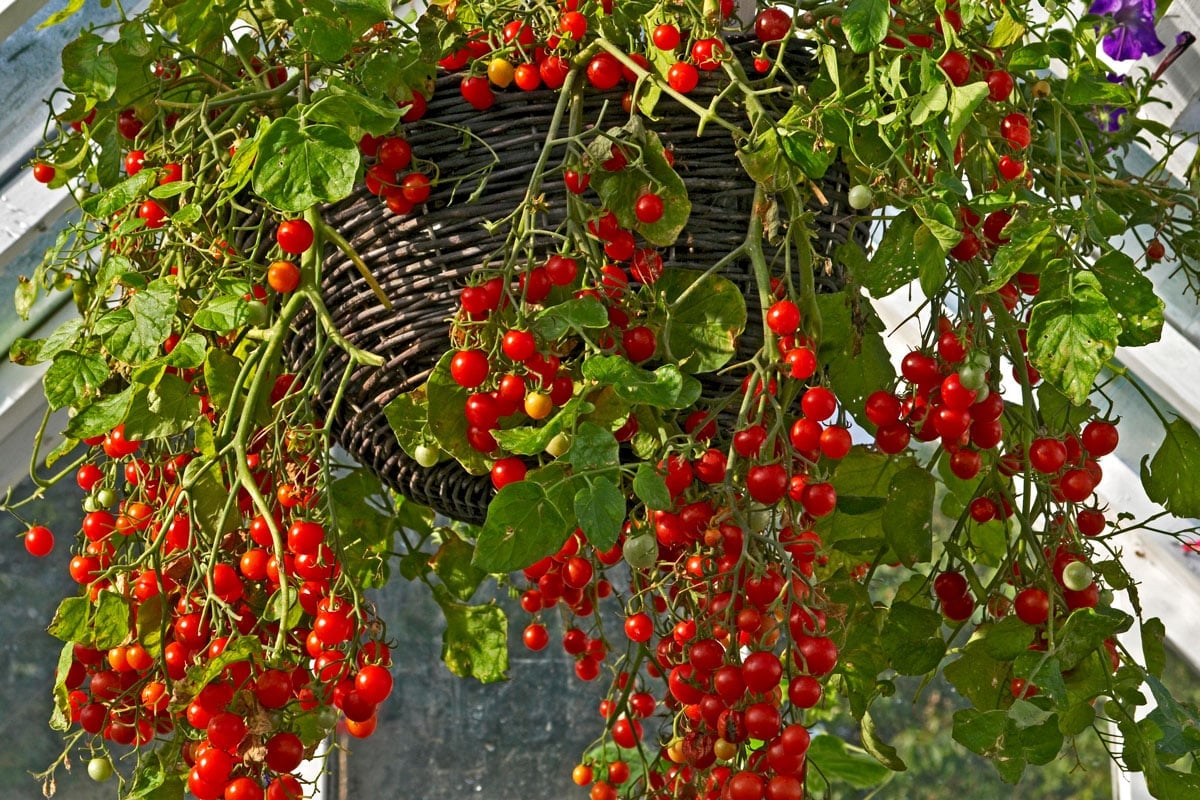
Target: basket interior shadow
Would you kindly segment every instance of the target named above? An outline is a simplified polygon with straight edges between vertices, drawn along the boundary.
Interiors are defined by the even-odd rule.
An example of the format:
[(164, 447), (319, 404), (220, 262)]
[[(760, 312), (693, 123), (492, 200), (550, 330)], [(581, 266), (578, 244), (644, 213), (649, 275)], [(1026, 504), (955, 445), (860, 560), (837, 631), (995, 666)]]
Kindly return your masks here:
[[(336, 418), (331, 421), (339, 444), (399, 493), (453, 519), (481, 524), (494, 491), (488, 476), (472, 476), (451, 459), (425, 469), (403, 452), (383, 412), (391, 400), (422, 385), (449, 344), (449, 320), (457, 310), (461, 288), (473, 271), (492, 258), (503, 242), (504, 232), (490, 234), (480, 222), (505, 217), (524, 199), (530, 174), (542, 150), (559, 93), (549, 90), (497, 92), (495, 105), (483, 113), (472, 109), (459, 96), (457, 75), (440, 76), (424, 118), (404, 129), (415, 157), (435, 163), (442, 178), (423, 207), (405, 217), (395, 216), (360, 184), (354, 195), (327, 211), (326, 217), (360, 254), (395, 307), (388, 312), (346, 256), (327, 251), (321, 289), (336, 326), (349, 341), (386, 359), (383, 368), (358, 367), (350, 378)], [(664, 145), (674, 150), (676, 170), (684, 180), (692, 206), (689, 222), (674, 246), (661, 251), (665, 267), (705, 270), (745, 239), (755, 185), (738, 163), (730, 134), (714, 124), (698, 137), (696, 116), (664, 94), (656, 106), (654, 128)], [(827, 202), (814, 204), (817, 255), (828, 256), (850, 237), (862, 238), (846, 199), (850, 183), (840, 163), (831, 168), (819, 187)], [(737, 344), (739, 361), (751, 357), (761, 343), (759, 299), (748, 260), (732, 262), (722, 274), (742, 289), (751, 322)], [(585, 92), (585, 119), (604, 118), (606, 126), (620, 124), (620, 94)], [(563, 217), (566, 189), (553, 173), (544, 182), (546, 208), (543, 229), (552, 229)], [(330, 402), (347, 366), (347, 356), (334, 348), (327, 357), (318, 405)], [(313, 356), (314, 321), (304, 317), (289, 344), (290, 363), (301, 364)], [(840, 268), (826, 258), (818, 258), (817, 291), (838, 291), (843, 282)], [(706, 396), (723, 397), (740, 385), (741, 376), (713, 375), (702, 378)], [(476, 184), (455, 185), (447, 177), (479, 174), (490, 166), (485, 189), (474, 202), (464, 202)], [(720, 87), (704, 81), (689, 97), (705, 106)], [(799, 71), (810, 67), (809, 51), (796, 47)], [(563, 154), (551, 152), (548, 164), (557, 164)]]

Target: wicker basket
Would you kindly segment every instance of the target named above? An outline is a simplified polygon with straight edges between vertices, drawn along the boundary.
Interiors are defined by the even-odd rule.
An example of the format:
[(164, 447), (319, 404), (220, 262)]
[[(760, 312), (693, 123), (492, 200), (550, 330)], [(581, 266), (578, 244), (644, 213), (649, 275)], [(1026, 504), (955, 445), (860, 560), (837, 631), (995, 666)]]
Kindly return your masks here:
[[(435, 162), (443, 177), (472, 173), (493, 159), (483, 146), (464, 147), (464, 142), (485, 141), (500, 157), (478, 202), (463, 202), (474, 186), (460, 187), (453, 203), (447, 183), (436, 187), (421, 212), (398, 219), (364, 188), (326, 214), (368, 264), (395, 309), (388, 312), (346, 257), (330, 252), (321, 288), (336, 325), (348, 340), (387, 359), (385, 367), (357, 369), (333, 425), (341, 445), (401, 494), (454, 519), (482, 523), (493, 490), (488, 476), (471, 476), (451, 460), (425, 470), (403, 453), (384, 415), (384, 407), (397, 396), (421, 386), (448, 345), (448, 321), (457, 309), (460, 287), (503, 240), (487, 232), (479, 222), (504, 216), (524, 198), (530, 173), (541, 152), (547, 125), (559, 96), (554, 90), (497, 92), (495, 105), (482, 114), (468, 106), (458, 94), (459, 75), (440, 77), (424, 119), (405, 128), (415, 156)], [(697, 138), (695, 116), (665, 95), (656, 106), (655, 132), (674, 150), (676, 170), (685, 181), (692, 206), (690, 221), (674, 246), (662, 252), (665, 266), (704, 270), (744, 240), (754, 185), (738, 163), (728, 134), (714, 125)], [(830, 170), (821, 187), (829, 204), (815, 207), (818, 251), (827, 254), (855, 234), (856, 219), (845, 200), (849, 182), (839, 166)], [(596, 119), (606, 103), (605, 125), (620, 125), (619, 94), (589, 92), (585, 97), (587, 119)], [(751, 321), (761, 312), (748, 263), (734, 263), (723, 274), (744, 290)], [(303, 322), (289, 349), (294, 364), (311, 357), (311, 318)], [(555, 210), (565, 207), (562, 184), (552, 176), (546, 181), (547, 227), (556, 225)], [(347, 363), (344, 354), (334, 352), (327, 365), (322, 397), (328, 402)], [(739, 377), (714, 377), (706, 382), (706, 394), (719, 395), (738, 385)], [(743, 358), (752, 355), (762, 341), (753, 323), (738, 343)], [(841, 287), (839, 275), (818, 274), (818, 289), (829, 292)], [(716, 93), (716, 86), (703, 84), (691, 95), (702, 106)], [(551, 153), (550, 165), (563, 154)], [(470, 130), (469, 138), (453, 128)], [(805, 61), (807, 52), (793, 47)]]

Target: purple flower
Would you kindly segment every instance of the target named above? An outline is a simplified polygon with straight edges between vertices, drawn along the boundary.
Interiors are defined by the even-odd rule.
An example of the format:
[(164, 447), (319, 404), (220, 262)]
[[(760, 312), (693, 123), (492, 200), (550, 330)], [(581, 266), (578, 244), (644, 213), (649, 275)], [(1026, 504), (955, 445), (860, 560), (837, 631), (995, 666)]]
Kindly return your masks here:
[(1103, 38), (1103, 50), (1111, 58), (1118, 60), (1133, 60), (1145, 55), (1154, 55), (1164, 50), (1164, 44), (1159, 39), (1154, 29), (1155, 21), (1156, 0), (1093, 0), (1088, 13), (1113, 17), (1115, 25)]

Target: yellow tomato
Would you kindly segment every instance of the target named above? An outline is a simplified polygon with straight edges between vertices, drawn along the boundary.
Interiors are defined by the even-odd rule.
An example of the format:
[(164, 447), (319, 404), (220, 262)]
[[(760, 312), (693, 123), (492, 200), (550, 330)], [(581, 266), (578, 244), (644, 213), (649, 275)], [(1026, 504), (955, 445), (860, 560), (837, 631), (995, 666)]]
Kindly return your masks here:
[(514, 76), (514, 67), (508, 60), (502, 57), (496, 57), (491, 60), (488, 65), (487, 72), (488, 77), (492, 84), (500, 88), (507, 88), (511, 83)]

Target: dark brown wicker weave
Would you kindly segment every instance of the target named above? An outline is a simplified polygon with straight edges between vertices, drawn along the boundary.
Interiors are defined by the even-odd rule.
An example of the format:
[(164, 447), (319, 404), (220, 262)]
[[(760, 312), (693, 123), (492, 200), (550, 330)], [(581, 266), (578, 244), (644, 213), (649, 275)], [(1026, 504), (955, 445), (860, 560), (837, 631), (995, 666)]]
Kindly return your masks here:
[[(495, 105), (484, 113), (470, 108), (458, 94), (459, 75), (440, 77), (424, 120), (405, 129), (415, 156), (437, 163), (443, 180), (420, 212), (398, 219), (363, 188), (326, 215), (362, 256), (396, 308), (387, 312), (348, 259), (334, 252), (326, 262), (322, 291), (339, 330), (353, 343), (386, 358), (386, 367), (357, 369), (334, 425), (340, 444), (400, 493), (453, 519), (482, 523), (493, 490), (488, 476), (470, 476), (451, 460), (426, 470), (405, 456), (382, 411), (392, 399), (421, 385), (448, 346), (448, 323), (466, 279), (504, 239), (487, 234), (480, 222), (505, 216), (523, 199), (531, 170), (540, 153), (558, 94), (550, 90), (498, 92)], [(664, 96), (656, 107), (655, 131), (674, 150), (676, 170), (684, 178), (693, 207), (689, 224), (675, 246), (662, 253), (666, 266), (705, 269), (745, 238), (754, 185), (738, 164), (729, 134), (714, 125), (697, 138), (695, 115)], [(849, 181), (836, 167), (821, 185), (829, 204), (817, 208), (818, 249), (827, 254), (853, 234), (856, 220), (845, 201)], [(476, 184), (461, 185), (451, 204), (449, 177), (471, 173), (492, 160), (482, 146), (463, 147), (470, 139), (450, 126), (466, 129), (487, 142), (500, 157), (478, 202), (464, 202)], [(747, 263), (733, 265), (724, 275), (738, 284), (747, 298), (751, 323), (738, 346), (744, 358), (756, 352), (762, 336), (754, 323), (760, 311), (755, 285)], [(619, 94), (588, 94), (586, 119), (595, 120), (605, 102), (604, 126), (621, 125)], [(562, 182), (552, 173), (545, 184), (551, 227), (564, 204)], [(327, 363), (323, 397), (328, 403), (347, 361), (338, 352)], [(311, 319), (294, 339), (291, 357), (298, 364), (311, 354)], [(709, 380), (707, 394), (725, 393), (740, 382), (740, 375)], [(702, 84), (691, 96), (706, 105), (716, 88)], [(825, 292), (839, 288), (836, 276), (819, 275), (818, 284)], [(549, 164), (558, 164), (563, 153), (551, 153)]]

